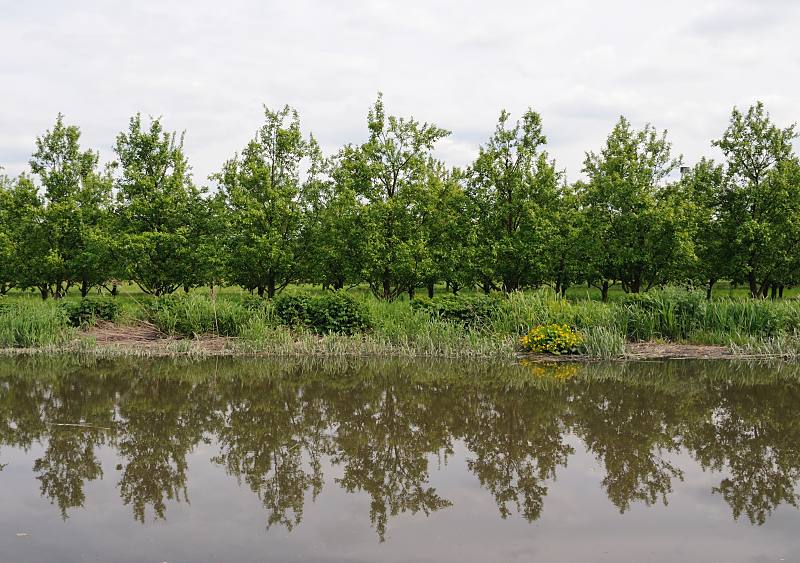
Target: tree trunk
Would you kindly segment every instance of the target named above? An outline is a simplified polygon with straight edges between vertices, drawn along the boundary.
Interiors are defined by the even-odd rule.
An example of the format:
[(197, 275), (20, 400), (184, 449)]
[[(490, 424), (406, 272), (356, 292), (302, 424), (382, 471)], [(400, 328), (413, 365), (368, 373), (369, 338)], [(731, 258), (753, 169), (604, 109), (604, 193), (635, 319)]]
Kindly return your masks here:
[(270, 299), (274, 298), (274, 297), (276, 293), (276, 284), (275, 280), (272, 276), (268, 281), (267, 290), (269, 300)]
[(713, 287), (716, 282), (716, 278), (709, 278), (706, 291), (706, 297), (707, 301), (712, 299), (712, 293)]
[(450, 286), (451, 292), (452, 290), (453, 295), (457, 295), (458, 292), (460, 288), (459, 284), (455, 282), (452, 282)]
[(383, 295), (383, 299), (388, 300), (391, 298), (391, 282), (388, 277), (384, 277), (382, 281)]
[(415, 286), (411, 285), (408, 289), (408, 295), (410, 300), (413, 300), (415, 297)]
[(756, 278), (755, 272), (751, 269), (748, 275), (748, 280), (750, 293), (752, 298), (759, 298), (759, 291), (758, 284)]
[(503, 286), (504, 292), (508, 293), (519, 289), (519, 281), (515, 279), (505, 279), (503, 282)]
[(44, 285), (43, 286), (39, 286), (39, 289), (42, 300), (46, 300), (48, 298), (49, 294), (49, 290), (48, 286)]
[(118, 294), (118, 287), (116, 282), (115, 281), (112, 285), (111, 293), (112, 297), (116, 297)]
[(483, 281), (482, 288), (483, 290), (486, 295), (490, 295), (489, 294), (491, 290), (491, 283), (487, 281), (485, 281), (484, 283)]
[(779, 285), (778, 292), (780, 300), (781, 299), (783, 298), (784, 285)]
[(185, 284), (183, 286), (184, 293), (187, 294), (189, 293), (190, 289), (189, 285)]
[(432, 299), (434, 296), (434, 283), (430, 281), (427, 285), (427, 287), (428, 297)]
[(88, 283), (86, 280), (82, 280), (80, 290), (81, 297), (84, 298), (88, 295), (90, 288)]
[(259, 285), (258, 287), (257, 285), (257, 293), (260, 298), (263, 298), (264, 296), (265, 288), (263, 285)]
[(602, 302), (608, 302), (609, 284), (607, 280), (604, 280), (601, 287), (601, 296)]

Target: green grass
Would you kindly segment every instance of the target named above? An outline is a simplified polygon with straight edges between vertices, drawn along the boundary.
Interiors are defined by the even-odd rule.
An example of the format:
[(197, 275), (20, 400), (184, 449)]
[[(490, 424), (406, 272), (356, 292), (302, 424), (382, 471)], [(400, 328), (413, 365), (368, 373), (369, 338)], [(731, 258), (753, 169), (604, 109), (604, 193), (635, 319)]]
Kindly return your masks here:
[(67, 341), (73, 333), (68, 325), (66, 311), (56, 303), (28, 302), (22, 302), (8, 303), (0, 302), (0, 347), (11, 348), (45, 347), (59, 344)]
[[(411, 307), (407, 297), (389, 303), (373, 298), (364, 286), (349, 291), (364, 304), (371, 320), (371, 330), (356, 335), (316, 334), (302, 327), (283, 327), (274, 310), (273, 304), (235, 288), (222, 288), (212, 301), (206, 288), (157, 300), (128, 285), (120, 287), (118, 324), (153, 323), (163, 334), (184, 339), (213, 335), (234, 338), (229, 347), (230, 352), (275, 355), (307, 355), (352, 356), (357, 355), (468, 358), (472, 357), (513, 358), (518, 337), (537, 324), (566, 323), (584, 334), (583, 353), (591, 357), (608, 358), (622, 355), (627, 341), (668, 341), (727, 346), (742, 355), (800, 357), (800, 299), (788, 297), (778, 301), (752, 300), (743, 295), (727, 296), (722, 288), (714, 299), (707, 301), (703, 293), (671, 288), (634, 295), (614, 294), (608, 303), (602, 303), (589, 294), (575, 295), (586, 288), (573, 288), (566, 299), (557, 298), (551, 290), (526, 291), (498, 297), (467, 323), (460, 321), (457, 312), (448, 318), (452, 303), (443, 308)], [(83, 334), (68, 328), (62, 308), (56, 300), (42, 301), (31, 293), (12, 292), (0, 301), (0, 348), (40, 348), (65, 345)], [(184, 342), (171, 344), (176, 354), (200, 353), (199, 347)], [(321, 289), (301, 286), (289, 290), (321, 294)], [(78, 295), (69, 295), (66, 301), (79, 301)], [(84, 336), (82, 348), (90, 348)]]

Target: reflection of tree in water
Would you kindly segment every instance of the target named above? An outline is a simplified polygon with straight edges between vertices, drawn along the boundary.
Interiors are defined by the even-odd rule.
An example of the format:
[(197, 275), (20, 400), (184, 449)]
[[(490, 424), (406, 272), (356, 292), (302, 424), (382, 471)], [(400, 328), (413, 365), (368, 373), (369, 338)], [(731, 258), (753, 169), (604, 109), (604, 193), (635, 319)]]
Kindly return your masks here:
[(338, 481), (348, 492), (365, 491), (370, 497), (370, 519), (382, 542), (385, 537), (388, 518), (406, 512), (428, 514), (451, 505), (450, 501), (439, 496), (429, 484), (428, 456), (434, 454), (448, 455), (452, 450), (446, 423), (447, 410), (440, 408), (439, 394), (424, 386), (418, 387), (407, 381), (399, 381), (385, 386), (359, 385), (335, 395), (332, 399), (332, 418), (339, 424), (334, 437), (335, 447), (331, 462), (344, 465), (344, 476)]
[(541, 515), (548, 484), (573, 453), (565, 438), (573, 431), (606, 469), (602, 484), (610, 500), (623, 512), (636, 502), (665, 502), (681, 470), (666, 456), (684, 447), (706, 468), (729, 474), (714, 490), (730, 505), (735, 519), (745, 514), (752, 523), (763, 523), (779, 504), (799, 506), (796, 484), (800, 477), (800, 420), (793, 414), (800, 397), (797, 375), (776, 377), (773, 371), (755, 368), (742, 374), (718, 373), (709, 367), (687, 374), (667, 364), (626, 368), (632, 373), (603, 374), (600, 367), (587, 368), (590, 377), (546, 382), (523, 370), (511, 371), (511, 386), (498, 379), (509, 374), (436, 370), (420, 374), (418, 365), (397, 364), (391, 369), (370, 366), (288, 370), (264, 375), (263, 370), (210, 377), (207, 364), (160, 364), (156, 373), (137, 374), (123, 362), (109, 375), (99, 376), (96, 368), (15, 373), (0, 362), (0, 445), (27, 450), (40, 442), (45, 451), (33, 464), (42, 495), (55, 503), (62, 515), (85, 502), (84, 485), (104, 475), (96, 451), (103, 446), (114, 448), (121, 461), (118, 486), (123, 502), (132, 506), (135, 519), (143, 522), (148, 505), (157, 518), (164, 518), (168, 501), (187, 498), (187, 456), (200, 441), (215, 438), (220, 449), (214, 460), (258, 495), (267, 513), (267, 524), (292, 528), (301, 522), (306, 493), (315, 498), (323, 486), (322, 461), (326, 456), (343, 470), (339, 484), (349, 492), (364, 491), (370, 498), (370, 518), (381, 540), (386, 536), (389, 518), (405, 512), (430, 514), (451, 504), (430, 485), (430, 460), (435, 455), (446, 462), (457, 439), (468, 447), (467, 465), (495, 500), (503, 518), (515, 509), (531, 522)]
[(652, 505), (660, 499), (666, 505), (674, 477), (683, 480), (683, 472), (664, 457), (666, 453), (680, 451), (680, 438), (677, 433), (680, 428), (681, 414), (680, 404), (674, 396), (646, 387), (626, 386), (618, 382), (610, 383), (593, 382), (579, 390), (571, 402), (576, 432), (581, 436), (587, 447), (605, 467), (606, 473), (602, 483), (610, 500), (624, 513), (634, 501)]
[(95, 453), (96, 447), (105, 443), (112, 428), (115, 402), (113, 392), (117, 387), (106, 380), (95, 378), (84, 379), (54, 378), (46, 392), (38, 392), (35, 383), (27, 397), (37, 397), (40, 403), (33, 411), (29, 410), (31, 404), (24, 400), (16, 406), (28, 405), (16, 413), (28, 413), (30, 425), (17, 421), (16, 427), (29, 435), (36, 429), (42, 433), (37, 439), (47, 442), (42, 456), (35, 460), (33, 468), (40, 483), (41, 494), (57, 505), (63, 518), (67, 517), (69, 509), (82, 506), (85, 498), (84, 491), (85, 483), (102, 477), (102, 469)]
[(132, 506), (135, 519), (144, 522), (146, 506), (151, 505), (156, 518), (165, 518), (166, 500), (188, 501), (186, 485), (187, 456), (202, 439), (205, 429), (209, 427), (215, 414), (208, 396), (212, 388), (207, 384), (193, 385), (170, 381), (156, 380), (134, 385), (120, 401), (119, 415), (122, 420), (118, 427), (119, 431), (116, 443), (118, 454), (124, 460), (119, 486), (123, 502)]
[(547, 488), (545, 481), (555, 479), (557, 466), (566, 466), (567, 459), (575, 450), (564, 442), (566, 431), (563, 419), (568, 405), (563, 396), (557, 396), (550, 392), (521, 393), (517, 390), (501, 391), (490, 394), (479, 393), (476, 401), (470, 401), (463, 412), (465, 442), (472, 454), (467, 461), (469, 469), (476, 474), (480, 482), (494, 497), (503, 519), (510, 514), (509, 504), (513, 504), (526, 520), (533, 521), (540, 517)]
[(720, 393), (710, 391), (708, 395), (715, 399), (708, 402), (708, 417), (687, 429), (686, 446), (693, 450), (702, 467), (729, 473), (713, 491), (721, 495), (730, 506), (736, 520), (744, 513), (752, 524), (764, 524), (766, 520), (779, 505), (786, 504), (797, 507), (800, 499), (796, 489), (800, 474), (800, 419), (794, 414), (800, 401), (800, 388), (796, 385), (775, 386), (731, 386)]
[(269, 382), (234, 388), (235, 394), (225, 396), (228, 411), (224, 421), (217, 431), (220, 453), (213, 461), (222, 464), (229, 474), (244, 480), (259, 497), (268, 513), (267, 528), (277, 523), (290, 529), (302, 521), (305, 492), (310, 489), (315, 500), (322, 488), (321, 456), (326, 452), (328, 439), (321, 401), (296, 386)]

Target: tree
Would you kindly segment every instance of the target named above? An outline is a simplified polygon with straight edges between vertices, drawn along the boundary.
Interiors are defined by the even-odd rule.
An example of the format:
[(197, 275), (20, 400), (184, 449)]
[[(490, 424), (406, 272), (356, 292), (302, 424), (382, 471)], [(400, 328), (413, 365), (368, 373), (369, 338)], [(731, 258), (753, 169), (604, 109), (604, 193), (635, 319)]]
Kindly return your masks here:
[(780, 277), (785, 276), (792, 260), (791, 253), (797, 244), (796, 216), (800, 210), (800, 185), (791, 179), (795, 174), (796, 163), (792, 151), (792, 142), (797, 136), (794, 124), (782, 129), (774, 125), (762, 102), (757, 102), (743, 115), (737, 108), (733, 109), (729, 125), (721, 138), (711, 143), (721, 149), (725, 157), (727, 181), (721, 194), (723, 219), (730, 229), (729, 251), (736, 278), (745, 278), (752, 297), (765, 296), (771, 285), (785, 283)]
[(723, 220), (722, 213), (723, 196), (726, 182), (724, 167), (704, 158), (693, 167), (683, 174), (678, 188), (684, 201), (688, 202), (691, 206), (689, 214), (690, 220), (687, 226), (692, 236), (694, 255), (691, 265), (687, 273), (689, 278), (703, 283), (706, 287), (707, 299), (711, 298), (713, 287), (718, 280), (732, 277), (729, 238), (729, 224)]
[(80, 146), (80, 131), (77, 126), (64, 124), (63, 115), (59, 113), (54, 127), (36, 140), (37, 149), (30, 161), (30, 168), (42, 184), (45, 204), (41, 234), (47, 243), (42, 249), (47, 253), (37, 261), (40, 265), (37, 282), (44, 296), (48, 293), (59, 299), (73, 284), (79, 284), (81, 295), (85, 297), (91, 287), (98, 285), (108, 279), (113, 255), (105, 226), (111, 198), (111, 179), (109, 174), (98, 171), (99, 154), (90, 150), (83, 151)]
[(358, 200), (364, 203), (363, 214), (365, 242), (363, 277), (370, 284), (373, 294), (382, 299), (392, 300), (407, 290), (412, 296), (415, 288), (422, 280), (427, 251), (421, 221), (432, 151), (436, 142), (449, 134), (446, 130), (416, 120), (386, 116), (381, 94), (368, 113), (369, 140), (359, 147), (345, 147), (340, 159), (339, 180), (354, 191)]
[(471, 285), (474, 278), (474, 273), (471, 267), (476, 240), (474, 222), (472, 218), (469, 197), (463, 186), (463, 172), (457, 169), (448, 170), (443, 164), (437, 161), (431, 161), (428, 168), (428, 182), (421, 220), (426, 247), (426, 263), (422, 270), (422, 276), (430, 298), (434, 297), (434, 284), (445, 280), (454, 294), (462, 287)]
[(493, 286), (496, 279), (502, 280), (504, 291), (513, 291), (527, 285), (539, 284), (545, 281), (550, 244), (556, 228), (551, 220), (558, 203), (558, 190), (560, 174), (544, 149), (546, 142), (539, 114), (530, 109), (518, 121), (509, 126), (510, 113), (502, 111), (494, 134), (480, 150), (479, 155), (469, 172), (469, 185), (470, 195), (475, 207), (478, 225), (477, 268), (485, 288)]
[[(47, 255), (46, 248), (47, 241), (42, 231), (43, 203), (33, 182), (24, 174), (13, 180), (4, 175), (0, 175), (0, 294), (4, 294), (14, 287), (22, 289), (38, 285), (38, 272), (44, 259)], [(41, 297), (46, 298), (48, 293), (44, 292)]]
[(228, 250), (228, 275), (231, 281), (249, 290), (256, 289), (261, 297), (265, 291), (270, 298), (298, 277), (299, 241), (301, 220), (299, 164), (307, 152), (307, 142), (302, 138), (298, 114), (287, 105), (281, 111), (272, 111), (265, 107), (265, 123), (241, 153), (224, 164), (222, 171), (214, 176), (224, 192), (231, 219), (231, 234)]
[(347, 174), (342, 172), (341, 158), (346, 158), (346, 149), (334, 158), (324, 159), (315, 140), (309, 142), (309, 154), (311, 161), (308, 176), (303, 189), (304, 214), (302, 244), (308, 250), (304, 255), (304, 279), (338, 290), (349, 284), (356, 284), (360, 281), (363, 264), (364, 246), (363, 210)]
[(115, 147), (122, 173), (116, 180), (118, 195), (117, 215), (120, 238), (116, 245), (124, 260), (124, 271), (144, 292), (158, 296), (168, 294), (187, 283), (185, 265), (191, 263), (191, 248), (192, 222), (191, 203), (198, 194), (191, 181), (190, 170), (183, 148), (183, 136), (165, 131), (159, 119), (151, 119), (149, 126), (144, 127), (139, 113), (130, 119), (129, 130), (118, 135)]
[(671, 145), (666, 139), (666, 131), (660, 134), (649, 124), (641, 131), (634, 131), (625, 117), (621, 117), (613, 129), (600, 153), (587, 152), (583, 170), (589, 180), (578, 185), (584, 217), (583, 247), (588, 281), (601, 290), (603, 301), (607, 300), (609, 287), (619, 281), (625, 291), (634, 293), (671, 280), (675, 272), (683, 266), (691, 249), (687, 231), (682, 226), (685, 222), (684, 210), (678, 205), (679, 201), (670, 190), (666, 190), (661, 183), (680, 163), (671, 157)]

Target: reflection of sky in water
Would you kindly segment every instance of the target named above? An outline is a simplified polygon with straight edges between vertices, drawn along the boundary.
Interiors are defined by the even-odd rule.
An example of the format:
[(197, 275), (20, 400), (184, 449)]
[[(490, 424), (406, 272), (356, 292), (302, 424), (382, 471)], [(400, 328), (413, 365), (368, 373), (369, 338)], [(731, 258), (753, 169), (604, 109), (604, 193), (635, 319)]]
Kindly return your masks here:
[[(343, 464), (331, 465), (331, 456), (322, 456), (323, 488), (314, 502), (306, 489), (302, 521), (290, 532), (278, 524), (266, 529), (267, 514), (261, 501), (242, 477), (242, 485), (219, 464), (210, 461), (220, 453), (219, 442), (200, 443), (186, 456), (188, 503), (166, 500), (166, 519), (154, 521), (152, 506), (146, 506), (144, 525), (134, 520), (132, 507), (121, 502), (118, 484), (122, 475), (115, 447), (99, 446), (96, 451), (104, 477), (84, 484), (84, 508), (72, 508), (63, 522), (58, 508), (40, 494), (40, 483), (32, 469), (47, 444), (34, 443), (28, 450), (0, 446), (0, 530), (0, 561), (266, 561), (590, 561), (796, 561), (800, 556), (800, 511), (782, 504), (760, 526), (751, 524), (745, 513), (735, 522), (730, 504), (713, 491), (728, 474), (727, 466), (720, 472), (702, 469), (687, 448), (653, 457), (682, 471), (683, 480), (673, 477), (666, 508), (660, 499), (652, 506), (635, 499), (623, 515), (608, 497), (605, 461), (586, 449), (586, 430), (602, 433), (603, 428), (585, 426), (561, 435), (561, 445), (574, 450), (556, 470), (556, 478), (538, 483), (546, 489), (540, 518), (528, 523), (509, 502), (510, 516), (502, 520), (496, 499), (468, 466), (476, 456), (467, 439), (456, 437), (445, 462), (444, 456), (427, 454), (430, 487), (453, 504), (428, 515), (405, 512), (388, 516), (385, 542), (381, 543), (370, 520), (370, 497), (364, 491), (349, 493), (340, 484), (346, 473)], [(592, 397), (613, 402), (617, 396), (609, 388)], [(625, 433), (627, 421), (611, 419), (606, 423)], [(503, 433), (496, 443), (481, 443), (480, 448), (495, 446), (503, 453)], [(279, 405), (261, 412), (264, 417), (281, 413)], [(645, 398), (644, 405), (669, 407)], [(571, 428), (581, 427), (580, 420), (573, 419)]]

